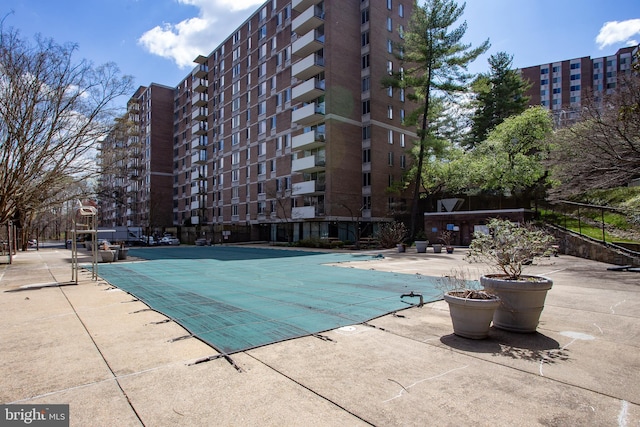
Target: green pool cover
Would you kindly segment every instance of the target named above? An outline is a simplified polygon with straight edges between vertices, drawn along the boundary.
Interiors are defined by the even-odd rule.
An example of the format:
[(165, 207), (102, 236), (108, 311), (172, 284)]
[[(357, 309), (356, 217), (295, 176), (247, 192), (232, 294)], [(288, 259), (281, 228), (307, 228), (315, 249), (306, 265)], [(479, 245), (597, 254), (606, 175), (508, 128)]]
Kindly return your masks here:
[(417, 304), (420, 299), (400, 296), (412, 292), (423, 294), (424, 303), (441, 299), (440, 292), (435, 288), (436, 277), (413, 275), (331, 266), (325, 264), (371, 259), (371, 255), (321, 253), (300, 251), (238, 247), (215, 247), (132, 248), (128, 255), (144, 258), (148, 261), (99, 264), (98, 275), (113, 285), (133, 295), (157, 311), (176, 321), (193, 335), (223, 353), (229, 354), (293, 338), (315, 334), (343, 326), (361, 323)]

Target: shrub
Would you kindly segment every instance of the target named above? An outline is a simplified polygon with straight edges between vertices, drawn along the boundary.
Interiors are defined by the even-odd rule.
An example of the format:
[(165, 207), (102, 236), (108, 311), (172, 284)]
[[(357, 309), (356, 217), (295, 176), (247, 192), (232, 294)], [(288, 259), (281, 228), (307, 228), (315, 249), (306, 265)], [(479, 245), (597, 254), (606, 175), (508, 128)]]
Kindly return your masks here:
[(535, 227), (531, 224), (518, 224), (507, 220), (491, 219), (487, 225), (490, 233), (476, 232), (469, 248), (467, 259), (471, 261), (480, 261), (492, 266), (501, 271), (511, 279), (516, 280), (520, 278), (524, 266), (530, 264), (536, 256), (547, 256), (551, 253), (554, 242), (554, 237), (542, 230)]
[(403, 223), (394, 221), (395, 222), (386, 223), (382, 224), (374, 235), (376, 240), (380, 243), (381, 247), (386, 248), (391, 248), (395, 246), (400, 243), (402, 243), (407, 234), (407, 230), (405, 225)]

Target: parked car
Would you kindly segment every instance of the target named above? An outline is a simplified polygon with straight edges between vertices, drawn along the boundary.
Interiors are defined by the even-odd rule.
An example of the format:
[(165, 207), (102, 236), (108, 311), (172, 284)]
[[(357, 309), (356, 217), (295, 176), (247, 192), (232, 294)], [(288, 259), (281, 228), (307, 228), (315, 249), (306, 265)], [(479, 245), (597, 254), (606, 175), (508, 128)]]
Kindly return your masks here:
[(154, 238), (153, 236), (142, 236), (140, 239), (140, 241), (143, 245), (152, 246), (156, 245), (157, 243)]
[(164, 236), (159, 240), (160, 245), (180, 245), (180, 241), (176, 237), (170, 236)]

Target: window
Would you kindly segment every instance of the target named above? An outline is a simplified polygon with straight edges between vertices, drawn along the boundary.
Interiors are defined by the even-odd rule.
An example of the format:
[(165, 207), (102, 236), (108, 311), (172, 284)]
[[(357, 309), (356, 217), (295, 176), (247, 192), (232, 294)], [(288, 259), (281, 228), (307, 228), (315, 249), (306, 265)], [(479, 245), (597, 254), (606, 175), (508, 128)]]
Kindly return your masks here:
[(266, 133), (266, 120), (262, 120), (258, 122), (258, 135)]
[(400, 146), (404, 148), (405, 146), (405, 134), (402, 134), (401, 132), (400, 137)]
[(258, 38), (259, 40), (265, 38), (267, 33), (266, 25), (263, 25), (259, 30), (259, 36)]
[(388, 130), (388, 142), (389, 144), (393, 144), (393, 132), (392, 130)]
[(580, 67), (580, 63), (573, 63), (570, 65), (570, 69), (579, 69)]
[(404, 8), (402, 4), (399, 4), (398, 7), (398, 11), (399, 17), (404, 17)]
[(366, 92), (370, 90), (370, 77), (367, 76), (362, 79), (362, 92)]
[(371, 173), (367, 172), (363, 173), (363, 180), (362, 185), (366, 187), (371, 185)]
[(387, 61), (387, 71), (389, 75), (392, 75), (393, 73), (393, 62), (391, 61)]
[(549, 69), (547, 68), (542, 68), (541, 71), (541, 75), (548, 74), (549, 74)]
[(233, 67), (232, 72), (232, 77), (235, 78), (239, 76), (241, 72), (241, 65), (239, 64), (237, 64)]
[(234, 115), (232, 119), (232, 127), (235, 128), (239, 127), (240, 125), (240, 115)]
[(234, 111), (234, 112), (240, 109), (241, 103), (241, 98), (237, 98), (232, 101), (232, 111)]
[(399, 92), (399, 98), (401, 102), (405, 102), (405, 93), (404, 88), (401, 88)]
[(560, 66), (553, 66), (552, 68), (552, 72), (554, 72), (555, 73), (560, 71)]
[(368, 45), (369, 43), (369, 32), (367, 31), (361, 34), (361, 46), (363, 47)]
[(388, 113), (387, 115), (388, 119), (393, 119), (393, 106), (389, 105), (388, 108)]
[(400, 167), (403, 169), (407, 168), (406, 167), (406, 154), (405, 156), (404, 154), (400, 156)]
[(240, 169), (234, 169), (236, 170), (232, 170), (232, 182), (236, 182), (239, 181), (239, 175), (240, 177), (239, 170)]
[(387, 0), (387, 8), (388, 10), (392, 10), (392, 0)]
[(388, 155), (388, 164), (389, 166), (393, 166), (393, 162), (394, 154), (393, 152), (389, 152)]
[(266, 55), (267, 50), (267, 46), (265, 42), (265, 44), (260, 45), (259, 58), (264, 58)]
[(393, 44), (392, 40), (388, 39), (387, 42), (387, 49), (388, 53), (393, 53)]
[(570, 86), (570, 91), (578, 91), (582, 88), (581, 87), (580, 85), (572, 85), (574, 86)]
[(240, 163), (240, 157), (241, 159), (240, 152), (233, 152), (232, 155), (232, 165), (236, 165)]
[(365, 24), (365, 23), (369, 22), (369, 10), (368, 8), (361, 11), (361, 24)]
[(370, 126), (366, 126), (362, 128), (362, 138), (363, 140), (367, 140), (371, 138), (371, 128)]
[(241, 31), (239, 30), (234, 34), (233, 39), (233, 44), (235, 44), (239, 42), (241, 37)]
[(275, 130), (277, 126), (276, 125), (276, 116), (272, 116), (270, 119), (270, 130)]
[(371, 161), (371, 150), (369, 149), (363, 149), (362, 156), (362, 163), (370, 163)]
[(361, 60), (362, 69), (364, 69), (369, 68), (370, 64), (370, 59), (369, 54), (365, 54), (367, 55), (362, 56), (362, 62)]
[(570, 78), (570, 80), (580, 80), (581, 75), (579, 74), (572, 74)]
[(391, 17), (387, 17), (387, 29), (390, 33), (392, 30), (392, 19)]
[(257, 108), (257, 114), (260, 115), (266, 114), (266, 101), (261, 101), (263, 102), (258, 103)]
[(400, 109), (400, 119), (402, 124), (404, 124), (405, 118), (405, 111), (404, 109)]
[(362, 113), (363, 115), (371, 113), (370, 112), (370, 100), (367, 100), (362, 102)]
[(362, 203), (363, 206), (361, 207), (364, 209), (371, 209), (371, 196), (363, 196)]

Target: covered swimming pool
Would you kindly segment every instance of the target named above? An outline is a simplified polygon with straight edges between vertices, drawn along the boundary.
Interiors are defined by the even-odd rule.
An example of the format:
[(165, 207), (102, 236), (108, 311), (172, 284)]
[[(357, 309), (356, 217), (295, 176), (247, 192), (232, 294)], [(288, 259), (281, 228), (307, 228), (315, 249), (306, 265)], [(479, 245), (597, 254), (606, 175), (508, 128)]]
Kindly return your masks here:
[(375, 255), (343, 253), (324, 253), (295, 250), (233, 246), (132, 248), (128, 255), (146, 259), (139, 262), (121, 262), (99, 265), (98, 274), (111, 284), (133, 295), (153, 309), (164, 314), (188, 330), (191, 334), (226, 355), (281, 341), (314, 334), (344, 326), (361, 323), (417, 304), (419, 299), (401, 296), (412, 292), (422, 294), (425, 303), (441, 299), (441, 291), (436, 288), (437, 278), (423, 275), (402, 274), (329, 265), (357, 260), (373, 259)]

